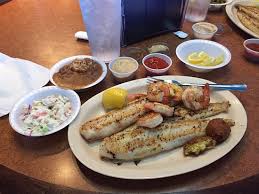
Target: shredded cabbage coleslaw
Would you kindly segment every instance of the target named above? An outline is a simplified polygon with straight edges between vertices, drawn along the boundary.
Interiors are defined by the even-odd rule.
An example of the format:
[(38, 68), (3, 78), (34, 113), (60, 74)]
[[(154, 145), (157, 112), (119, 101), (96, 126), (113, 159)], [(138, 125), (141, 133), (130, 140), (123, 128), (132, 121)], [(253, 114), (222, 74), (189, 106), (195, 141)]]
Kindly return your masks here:
[(72, 112), (72, 108), (70, 100), (66, 96), (58, 95), (51, 95), (41, 99), (33, 101), (33, 103), (28, 105), (24, 105), (20, 118), (24, 124), (25, 125), (24, 130), (30, 134), (30, 135), (35, 134), (42, 134), (42, 135), (47, 133), (56, 127), (60, 126), (61, 124), (71, 116)]

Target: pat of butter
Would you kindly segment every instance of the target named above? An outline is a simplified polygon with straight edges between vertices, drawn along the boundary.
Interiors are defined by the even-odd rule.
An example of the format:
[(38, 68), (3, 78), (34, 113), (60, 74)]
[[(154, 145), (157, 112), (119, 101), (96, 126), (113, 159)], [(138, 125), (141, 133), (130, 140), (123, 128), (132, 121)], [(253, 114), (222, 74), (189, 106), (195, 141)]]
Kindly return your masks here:
[(154, 53), (158, 52), (170, 50), (169, 49), (167, 46), (163, 45), (153, 45), (152, 47), (148, 48), (148, 49), (150, 53)]

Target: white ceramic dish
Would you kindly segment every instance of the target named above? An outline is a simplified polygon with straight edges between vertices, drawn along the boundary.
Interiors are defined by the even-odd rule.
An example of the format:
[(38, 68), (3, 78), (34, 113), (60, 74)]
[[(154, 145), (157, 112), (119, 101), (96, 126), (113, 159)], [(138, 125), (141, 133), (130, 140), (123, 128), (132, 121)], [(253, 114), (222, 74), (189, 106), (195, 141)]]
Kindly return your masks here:
[(0, 53), (0, 117), (9, 113), (16, 102), (23, 96), (27, 94), (33, 90), (40, 88), (45, 85), (49, 82), (49, 70), (46, 68), (33, 62), (21, 59), (15, 58), (10, 57), (6, 55)]
[[(198, 40), (191, 40), (184, 42), (177, 46), (176, 50), (176, 54), (179, 59), (186, 65), (186, 67), (196, 72), (203, 72), (203, 73), (211, 71), (225, 66), (230, 62), (231, 58), (231, 54), (229, 50), (227, 48), (220, 44), (213, 41), (196, 39)], [(203, 51), (209, 54), (210, 56), (217, 57), (221, 55), (224, 55), (224, 60), (221, 64), (214, 66), (200, 66), (194, 65), (190, 63), (187, 61), (188, 55), (194, 52), (201, 52), (199, 51)]]
[[(208, 40), (212, 38), (218, 30), (217, 26), (211, 23), (205, 22), (200, 22), (193, 24), (192, 29), (194, 37), (198, 39), (206, 39)], [(200, 30), (199, 27), (200, 26), (204, 26), (202, 25), (206, 25), (206, 27), (209, 27), (213, 30), (210, 32), (205, 32)]]
[[(105, 111), (102, 105), (102, 93), (97, 94), (82, 105), (80, 113), (73, 123), (70, 124), (68, 131), (68, 140), (72, 151), (76, 157), (82, 164), (96, 172), (109, 176), (114, 177), (128, 179), (150, 179), (166, 177), (177, 175), (193, 171), (206, 166), (219, 159), (228, 153), (236, 146), (243, 136), (246, 130), (247, 124), (247, 118), (245, 110), (239, 100), (229, 91), (221, 91), (211, 93), (211, 102), (220, 101), (224, 101), (228, 100), (230, 102), (231, 106), (228, 112), (215, 116), (222, 118), (231, 118), (236, 122), (235, 126), (232, 128), (230, 137), (224, 142), (213, 149), (197, 157), (184, 157), (182, 148), (175, 149), (143, 160), (137, 166), (132, 162), (127, 162), (120, 165), (114, 164), (110, 162), (101, 160), (99, 156), (99, 146), (100, 142), (90, 143), (86, 142), (80, 134), (79, 129), (84, 122), (90, 119), (105, 113)], [(131, 93), (138, 93), (145, 92), (146, 90), (147, 79), (140, 79), (121, 84), (115, 87), (119, 87), (127, 89)], [(180, 76), (161, 76), (157, 78), (168, 79), (174, 79), (181, 82), (200, 83), (212, 83), (210, 81), (194, 77)]]
[(209, 10), (212, 11), (217, 11), (221, 9), (225, 6), (231, 3), (232, 3), (233, 0), (226, 0), (226, 3), (217, 4), (215, 3), (210, 3)]
[(100, 77), (94, 82), (80, 89), (76, 90), (77, 91), (82, 91), (93, 86), (97, 85), (99, 83), (106, 77), (107, 73), (107, 68), (106, 64), (102, 61), (96, 58), (96, 57), (85, 55), (77, 55), (79, 56), (74, 56), (63, 59), (55, 64), (50, 70), (50, 80), (54, 85), (58, 86), (53, 79), (53, 75), (57, 72), (59, 71), (59, 69), (66, 65), (70, 64), (73, 60), (78, 59), (82, 59), (87, 58), (91, 59), (95, 61), (102, 66), (102, 71), (103, 71)]
[[(110, 70), (117, 81), (128, 81), (133, 77), (134, 77), (135, 74), (138, 69), (139, 65), (137, 61), (131, 57), (119, 57), (113, 60), (109, 63), (109, 70)], [(135, 64), (135, 68), (128, 72), (124, 73), (117, 72), (112, 68), (114, 63), (118, 60), (120, 60), (121, 59), (126, 59), (130, 60)]]
[[(10, 113), (9, 117), (9, 121), (13, 129), (17, 132), (23, 135), (28, 136), (45, 136), (56, 132), (62, 129), (71, 123), (76, 117), (79, 112), (81, 104), (80, 99), (76, 92), (72, 90), (67, 90), (61, 89), (55, 86), (47, 86), (33, 91), (19, 100), (15, 105)], [(57, 94), (62, 95), (68, 97), (72, 105), (72, 113), (69, 118), (60, 125), (57, 127), (44, 134), (36, 133), (38, 134), (30, 134), (25, 132), (24, 127), (25, 127), (19, 117), (20, 117), (22, 110), (23, 106), (27, 104), (32, 104), (33, 101), (41, 99), (53, 94)]]
[(257, 34), (247, 28), (242, 24), (237, 16), (237, 10), (236, 6), (237, 4), (246, 5), (255, 6), (259, 6), (259, 2), (257, 2), (246, 0), (236, 0), (232, 2), (233, 3), (227, 5), (225, 9), (228, 16), (234, 24), (235, 24), (242, 30), (252, 36), (256, 38), (259, 38), (259, 34)]
[[(142, 63), (146, 70), (151, 73), (159, 75), (166, 73), (172, 65), (172, 59), (168, 56), (164, 54), (160, 53), (152, 53), (147, 55), (142, 59)], [(166, 68), (160, 69), (153, 69), (145, 65), (145, 60), (149, 59), (150, 58), (152, 57), (157, 57), (164, 60), (168, 65)]]

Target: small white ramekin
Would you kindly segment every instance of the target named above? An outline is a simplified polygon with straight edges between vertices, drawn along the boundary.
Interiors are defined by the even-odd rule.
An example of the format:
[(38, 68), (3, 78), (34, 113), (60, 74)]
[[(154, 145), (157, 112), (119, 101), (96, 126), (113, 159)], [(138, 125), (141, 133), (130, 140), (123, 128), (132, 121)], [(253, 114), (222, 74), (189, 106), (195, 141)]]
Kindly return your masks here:
[[(129, 57), (119, 57), (115, 59), (109, 63), (109, 69), (112, 73), (115, 79), (119, 82), (123, 82), (131, 80), (135, 75), (137, 70), (139, 66), (138, 62), (133, 58)], [(132, 71), (124, 73), (117, 72), (113, 69), (112, 68), (113, 64), (118, 60), (120, 60), (121, 59), (129, 59), (136, 64), (136, 66)]]
[[(218, 30), (217, 26), (213, 24), (206, 22), (199, 22), (194, 24), (193, 23), (192, 29), (194, 37), (198, 39), (203, 39), (207, 40), (212, 39), (212, 38)], [(202, 24), (208, 25), (210, 26), (215, 29), (211, 32), (202, 32), (197, 29), (197, 26)]]

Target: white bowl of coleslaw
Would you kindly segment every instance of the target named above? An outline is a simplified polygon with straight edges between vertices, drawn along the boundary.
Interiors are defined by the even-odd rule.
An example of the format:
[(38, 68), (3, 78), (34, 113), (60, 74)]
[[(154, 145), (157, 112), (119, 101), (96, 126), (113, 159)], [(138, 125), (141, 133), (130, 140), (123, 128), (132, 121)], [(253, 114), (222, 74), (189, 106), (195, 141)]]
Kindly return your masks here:
[(67, 90), (59, 88), (55, 86), (48, 86), (35, 90), (21, 98), (14, 106), (12, 110), (9, 115), (9, 121), (13, 129), (17, 132), (23, 135), (28, 136), (32, 136), (36, 137), (49, 135), (61, 130), (71, 123), (75, 119), (78, 114), (80, 110), (81, 104), (80, 99), (77, 93), (72, 90)]

